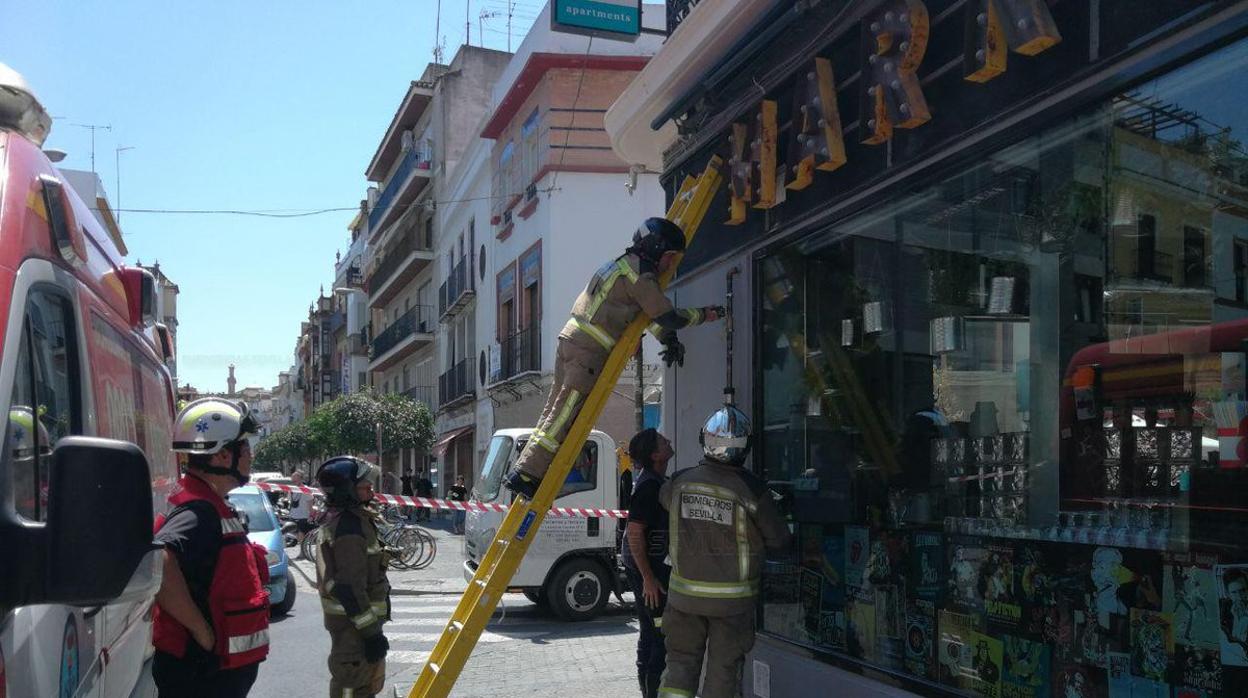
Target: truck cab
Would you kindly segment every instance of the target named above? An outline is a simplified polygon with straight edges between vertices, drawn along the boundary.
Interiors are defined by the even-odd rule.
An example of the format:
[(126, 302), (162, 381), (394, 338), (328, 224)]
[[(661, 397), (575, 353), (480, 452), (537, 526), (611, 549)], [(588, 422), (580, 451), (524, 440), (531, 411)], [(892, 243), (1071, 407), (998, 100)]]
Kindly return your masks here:
[[(610, 596), (623, 590), (617, 570), (616, 520), (608, 517), (547, 515), (511, 583), (509, 590), (521, 592), (534, 603), (549, 607), (558, 617), (571, 621), (591, 620), (601, 614)], [(618, 462), (615, 442), (604, 432), (593, 430), (587, 439), (555, 502), (554, 507), (598, 509), (616, 509), (618, 505)], [(471, 495), (472, 501), (489, 504), (509, 504), (513, 495), (500, 485), (531, 435), (532, 429), (503, 429), (493, 433), (484, 462), (481, 477)], [(469, 510), (466, 518), (464, 575), (471, 580), (505, 516), (503, 512)]]

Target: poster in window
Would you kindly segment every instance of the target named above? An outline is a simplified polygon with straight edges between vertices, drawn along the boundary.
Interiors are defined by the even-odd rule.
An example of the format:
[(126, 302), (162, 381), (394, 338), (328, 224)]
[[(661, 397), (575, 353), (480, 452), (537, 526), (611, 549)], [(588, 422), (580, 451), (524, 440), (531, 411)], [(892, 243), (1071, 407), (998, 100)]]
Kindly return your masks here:
[(970, 636), (972, 645), (971, 660), (971, 673), (969, 682), (964, 683), (964, 687), (985, 698), (998, 698), (1001, 694), (1001, 679), (1003, 660), (1002, 642), (994, 637), (978, 632), (972, 632)]
[(1001, 686), (1001, 698), (1047, 698), (1050, 694), (1051, 666), (1051, 648), (1044, 643), (1011, 635), (1002, 636), (1004, 662)]
[(846, 584), (851, 593), (865, 588), (867, 580), (867, 563), (870, 553), (870, 536), (868, 527), (858, 526), (846, 526), (844, 534), (845, 540), (845, 564)]
[(897, 586), (890, 584), (880, 584), (873, 586), (875, 617), (875, 630), (877, 638), (877, 663), (893, 668), (901, 668), (904, 662), (904, 653), (903, 640), (905, 633), (905, 617), (904, 600)]
[(850, 655), (873, 662), (877, 655), (876, 613), (873, 601), (860, 598), (856, 595), (847, 602), (847, 650)]
[(1107, 672), (1105, 668), (1089, 666), (1071, 662), (1063, 662), (1056, 669), (1054, 673), (1054, 693), (1065, 698), (1108, 698), (1107, 691)]
[(1175, 686), (1176, 697), (1183, 690), (1187, 690), (1193, 695), (1222, 695), (1224, 689), (1223, 670), (1219, 651), (1192, 647), (1176, 643), (1171, 683)]
[(1131, 609), (1131, 672), (1136, 676), (1164, 683), (1169, 676), (1171, 660), (1174, 654), (1174, 645), (1172, 621), (1169, 615), (1158, 612), (1138, 609)]
[(1011, 631), (1019, 626), (1022, 614), (1016, 586), (1017, 582), (1014, 569), (1014, 551), (1011, 545), (1006, 543), (988, 545), (979, 574), (980, 592), (984, 599), (987, 616), (990, 626)]
[(972, 661), (973, 649), (972, 636), (977, 633), (980, 623), (978, 616), (941, 609), (938, 614), (938, 622), (937, 669), (939, 681), (945, 685), (961, 687), (973, 677)]
[(936, 679), (934, 656), (935, 608), (933, 603), (922, 600), (907, 603), (905, 643), (905, 668), (908, 673), (931, 679)]
[(1219, 650), (1218, 617), (1218, 596), (1214, 571), (1217, 561), (1217, 556), (1193, 552), (1166, 553), (1164, 570), (1163, 611), (1173, 618), (1175, 643), (1179, 646), (1209, 650)]
[(939, 602), (944, 588), (943, 571), (945, 567), (942, 534), (930, 532), (917, 532), (910, 537), (907, 559), (907, 593), (913, 598), (931, 602)]
[(1134, 675), (1131, 671), (1131, 659), (1129, 655), (1121, 653), (1110, 653), (1108, 657), (1107, 684), (1109, 698), (1170, 698), (1170, 688), (1168, 684), (1151, 679)]
[[(1029, 543), (1018, 546), (1015, 558), (1015, 568), (1017, 576), (1017, 586), (1022, 616), (1020, 634), (1033, 639), (1043, 639), (1050, 638), (1049, 630), (1056, 624), (1057, 608), (1056, 582), (1052, 562), (1049, 557), (1050, 548), (1040, 544)], [(1052, 641), (1057, 641), (1058, 637), (1052, 636)]]
[(846, 613), (842, 608), (833, 610), (824, 610), (821, 614), (819, 638), (817, 644), (842, 652), (847, 651), (847, 620)]
[(946, 597), (950, 608), (965, 613), (982, 613), (984, 609), (984, 599), (980, 581), (980, 574), (984, 567), (988, 552), (982, 540), (977, 538), (958, 537), (953, 539), (949, 549), (950, 562)]
[(806, 630), (808, 641), (815, 642), (819, 641), (822, 618), (822, 591), (824, 584), (823, 578), (819, 571), (805, 567), (803, 567), (800, 574), (799, 587), (799, 604), (802, 609), (804, 626)]
[(1248, 667), (1248, 565), (1220, 565), (1214, 568), (1218, 587), (1218, 605), (1220, 636), (1220, 649), (1222, 665), (1232, 667)]

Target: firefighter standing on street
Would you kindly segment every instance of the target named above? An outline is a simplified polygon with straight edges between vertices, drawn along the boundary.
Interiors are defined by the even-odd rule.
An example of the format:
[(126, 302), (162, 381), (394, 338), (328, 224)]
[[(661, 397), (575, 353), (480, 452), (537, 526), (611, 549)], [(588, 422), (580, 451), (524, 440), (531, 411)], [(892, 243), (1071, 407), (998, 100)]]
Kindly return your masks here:
[(382, 626), (389, 618), (389, 585), (386, 575), (386, 561), (376, 526), (375, 514), (365, 507), (373, 498), (373, 479), (377, 474), (377, 468), (363, 460), (349, 456), (338, 456), (327, 461), (318, 469), (317, 478), (325, 496), (329, 514), (321, 529), (321, 539), (317, 561), (317, 584), (324, 613), (324, 624), (331, 637), (331, 650), (328, 658), (331, 698), (361, 698), (375, 695), (383, 690), (385, 678), (384, 658), (389, 648)]
[(659, 503), (659, 494), (673, 451), (670, 441), (650, 427), (638, 433), (629, 441), (628, 454), (639, 470), (628, 508), (628, 520), (625, 539), (621, 547), (621, 560), (634, 595), (639, 624), (637, 655), (638, 680), (643, 698), (656, 698), (665, 663), (665, 650), (662, 628), (664, 601), (671, 568), (666, 562), (669, 516)]
[(258, 665), (268, 654), (269, 601), (264, 585), (269, 579), (264, 547), (248, 543), (245, 526), (225, 499), (228, 492), (250, 480), (251, 456), (247, 435), (258, 431), (258, 424), (246, 405), (212, 397), (189, 402), (179, 413), (174, 427), (173, 450), (187, 455), (187, 468), (169, 499), (172, 509), (158, 520), (155, 541), (164, 545), (164, 571), (153, 614), (153, 677), (162, 698), (235, 698), (247, 695), (258, 674)]
[(640, 312), (654, 320), (650, 329), (664, 344), (663, 358), (669, 366), (674, 363), (683, 364), (683, 348), (676, 336), (676, 330), (722, 318), (724, 310), (717, 306), (700, 308), (676, 309), (664, 294), (657, 277), (671, 268), (685, 248), (684, 234), (676, 224), (663, 218), (648, 218), (634, 236), (633, 243), (624, 254), (599, 268), (574, 303), (570, 319), (559, 334), (553, 383), (536, 429), (505, 483), (512, 491), (532, 499), (567, 431), (578, 415), (584, 400), (597, 381), (615, 343)]
[[(673, 561), (662, 625), (666, 643), (666, 668), (658, 695), (672, 697), (731, 698), (739, 694), (744, 656), (754, 644), (755, 601), (759, 588), (764, 551), (784, 552), (791, 544), (791, 534), (777, 510), (763, 481), (742, 467), (749, 449), (750, 427), (748, 418), (732, 405), (725, 405), (707, 420), (700, 433), (704, 457), (698, 466), (675, 474), (660, 489), (660, 501), (670, 514), (669, 558)], [(698, 689), (705, 656), (705, 678), (701, 693)]]

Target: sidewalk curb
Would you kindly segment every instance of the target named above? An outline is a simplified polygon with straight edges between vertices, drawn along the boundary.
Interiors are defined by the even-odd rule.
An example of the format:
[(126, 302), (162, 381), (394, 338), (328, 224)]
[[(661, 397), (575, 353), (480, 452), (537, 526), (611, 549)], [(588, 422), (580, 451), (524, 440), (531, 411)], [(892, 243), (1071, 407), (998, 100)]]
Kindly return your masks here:
[[(467, 588), (454, 590), (411, 589), (397, 588), (391, 587), (390, 595), (397, 596), (444, 595), (462, 596), (466, 592)], [(288, 558), (288, 567), (297, 571), (300, 576), (304, 578), (314, 591), (316, 587), (315, 573), (310, 574), (304, 568), (304, 564), (311, 564), (307, 559), (297, 561), (293, 558)]]

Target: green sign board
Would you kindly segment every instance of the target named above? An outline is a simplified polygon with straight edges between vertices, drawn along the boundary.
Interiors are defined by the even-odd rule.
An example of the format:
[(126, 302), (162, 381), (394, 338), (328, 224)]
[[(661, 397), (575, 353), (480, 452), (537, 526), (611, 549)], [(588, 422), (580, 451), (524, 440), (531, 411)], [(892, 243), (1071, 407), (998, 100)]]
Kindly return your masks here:
[(553, 31), (585, 34), (620, 40), (634, 40), (641, 32), (641, 0), (552, 0), (551, 25)]

